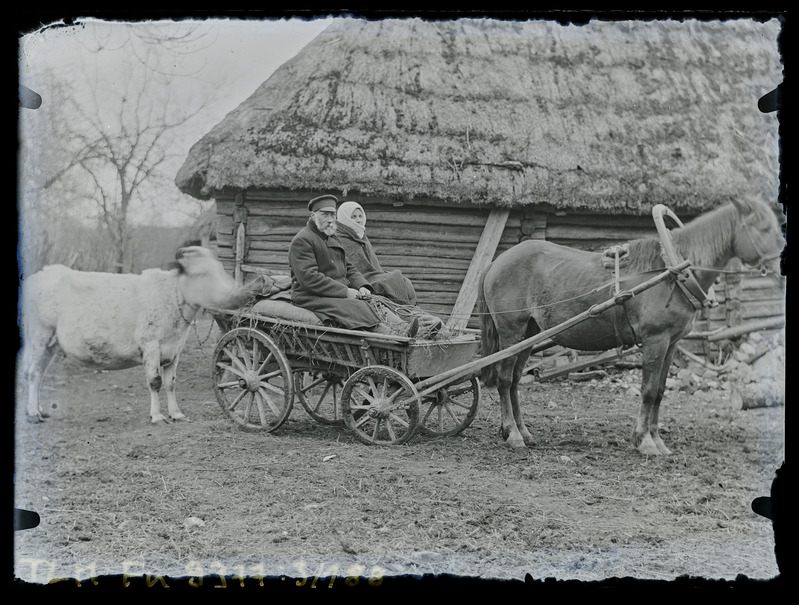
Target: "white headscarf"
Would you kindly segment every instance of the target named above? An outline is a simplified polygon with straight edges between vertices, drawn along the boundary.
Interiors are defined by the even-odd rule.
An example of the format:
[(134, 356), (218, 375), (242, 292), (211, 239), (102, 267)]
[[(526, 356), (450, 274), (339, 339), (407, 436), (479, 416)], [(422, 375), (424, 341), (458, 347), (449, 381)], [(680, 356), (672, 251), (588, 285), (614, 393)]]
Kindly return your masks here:
[[(353, 201), (345, 201), (338, 207), (337, 216), (338, 222), (354, 231), (358, 238), (363, 238), (365, 232), (366, 214), (361, 205)], [(360, 225), (351, 219), (352, 214), (356, 209), (360, 209), (364, 215), (364, 224)]]

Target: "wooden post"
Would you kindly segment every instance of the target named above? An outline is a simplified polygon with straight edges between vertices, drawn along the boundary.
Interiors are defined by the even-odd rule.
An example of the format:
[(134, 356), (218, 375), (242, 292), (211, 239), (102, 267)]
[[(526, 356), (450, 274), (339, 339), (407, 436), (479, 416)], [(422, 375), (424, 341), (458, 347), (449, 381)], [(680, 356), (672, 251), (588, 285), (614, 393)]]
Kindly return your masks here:
[(741, 261), (736, 258), (730, 261), (728, 267), (732, 272), (725, 275), (725, 297), (726, 327), (732, 327), (740, 325), (743, 321), (742, 296), (742, 276), (734, 271), (741, 271), (743, 266)]
[(246, 227), (248, 216), (248, 209), (246, 206), (243, 192), (237, 192), (235, 196), (235, 205), (233, 213), (233, 220), (236, 227), (234, 249), (234, 279), (237, 286), (242, 286), (244, 279), (242, 266), (246, 258), (246, 235), (247, 231)]
[(490, 212), (460, 290), (447, 325), (451, 330), (458, 331), (466, 326), (472, 313), (477, 299), (479, 279), (483, 272), (492, 261), (509, 215), (511, 210), (505, 208), (493, 208)]

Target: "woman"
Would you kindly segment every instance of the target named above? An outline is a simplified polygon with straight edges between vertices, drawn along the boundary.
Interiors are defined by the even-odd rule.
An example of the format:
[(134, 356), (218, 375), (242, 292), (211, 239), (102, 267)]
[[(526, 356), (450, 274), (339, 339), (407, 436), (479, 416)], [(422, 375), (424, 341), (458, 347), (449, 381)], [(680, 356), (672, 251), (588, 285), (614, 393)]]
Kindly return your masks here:
[(410, 321), (414, 318), (418, 318), (420, 336), (444, 338), (450, 336), (441, 319), (423, 311), (417, 305), (417, 296), (412, 282), (397, 269), (387, 271), (382, 268), (372, 245), (365, 233), (366, 215), (361, 205), (352, 201), (346, 201), (339, 206), (337, 212), (337, 237), (344, 248), (348, 259), (370, 284), (374, 295), (381, 296), (396, 304), (391, 310), (404, 321)]
[(380, 265), (372, 245), (365, 233), (366, 215), (361, 205), (352, 201), (346, 201), (339, 206), (337, 213), (337, 236), (344, 248), (348, 259), (372, 286), (373, 293), (384, 297), (399, 304), (415, 306), (417, 300), (415, 290), (411, 282), (398, 270), (385, 271)]

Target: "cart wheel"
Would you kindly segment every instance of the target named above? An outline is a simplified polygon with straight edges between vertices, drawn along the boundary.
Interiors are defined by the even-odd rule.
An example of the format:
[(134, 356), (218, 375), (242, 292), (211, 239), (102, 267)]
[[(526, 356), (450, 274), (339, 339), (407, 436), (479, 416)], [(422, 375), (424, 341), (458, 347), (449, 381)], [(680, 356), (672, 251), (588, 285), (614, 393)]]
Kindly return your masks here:
[(341, 397), (344, 420), (348, 428), (364, 443), (380, 445), (397, 445), (405, 443), (412, 438), (418, 425), (419, 413), (419, 396), (413, 384), (406, 376), (391, 368), (383, 366), (368, 366), (358, 370), (345, 382)]
[(419, 426), (420, 432), (433, 436), (449, 436), (457, 434), (469, 426), (475, 418), (481, 397), (481, 386), (478, 377), (472, 377), (470, 380), (447, 386), (438, 390), (422, 400), (422, 404), (427, 406)]
[(295, 371), (294, 376), (294, 390), (302, 406), (313, 419), (323, 424), (336, 425), (343, 425), (344, 421), (341, 404), (341, 393), (344, 382), (340, 376), (326, 372), (316, 371), (311, 372), (305, 371)]
[(215, 350), (213, 375), (215, 395), (225, 414), (245, 429), (272, 432), (282, 425), (291, 412), (294, 394), (289, 363), (285, 356), (270, 338), (256, 329), (241, 327), (230, 331), (221, 338)]

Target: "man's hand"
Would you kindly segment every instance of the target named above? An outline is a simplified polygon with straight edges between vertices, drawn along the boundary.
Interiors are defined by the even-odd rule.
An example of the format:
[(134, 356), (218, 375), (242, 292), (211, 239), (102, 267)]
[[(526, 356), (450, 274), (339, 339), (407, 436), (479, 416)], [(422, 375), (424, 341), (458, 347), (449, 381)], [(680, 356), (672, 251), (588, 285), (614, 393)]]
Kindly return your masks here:
[(358, 299), (360, 295), (359, 291), (352, 288), (348, 288), (347, 291), (347, 298), (354, 299)]
[(365, 298), (371, 296), (371, 291), (366, 287), (361, 287), (359, 290), (360, 296)]

